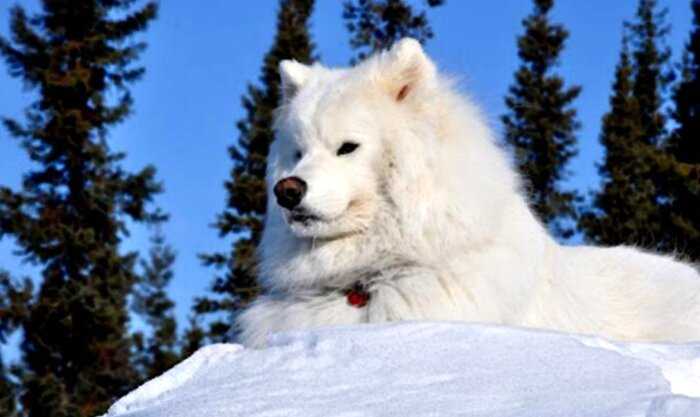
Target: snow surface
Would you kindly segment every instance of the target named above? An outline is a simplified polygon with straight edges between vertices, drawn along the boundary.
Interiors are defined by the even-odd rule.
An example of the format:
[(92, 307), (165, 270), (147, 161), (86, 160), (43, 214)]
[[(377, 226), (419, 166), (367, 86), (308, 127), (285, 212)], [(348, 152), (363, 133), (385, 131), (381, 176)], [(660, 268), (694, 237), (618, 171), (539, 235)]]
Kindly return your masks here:
[(205, 347), (163, 375), (146, 383), (114, 404), (106, 417), (250, 417), (315, 416), (332, 417), (385, 416), (592, 417), (700, 417), (700, 344), (635, 344), (611, 342), (598, 338), (504, 327), (452, 323), (416, 322), (379, 325), (364, 325), (271, 335), (269, 348), (261, 350), (245, 349), (239, 345), (219, 344)]

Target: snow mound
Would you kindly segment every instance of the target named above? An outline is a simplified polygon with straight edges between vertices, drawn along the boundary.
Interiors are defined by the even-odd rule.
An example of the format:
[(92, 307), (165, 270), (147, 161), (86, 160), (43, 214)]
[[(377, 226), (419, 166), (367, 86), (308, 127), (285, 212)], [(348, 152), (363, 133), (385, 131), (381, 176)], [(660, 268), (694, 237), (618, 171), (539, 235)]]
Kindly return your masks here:
[(165, 374), (143, 385), (113, 405), (106, 417), (235, 417), (317, 416), (330, 417), (388, 416), (591, 417), (700, 417), (700, 343), (678, 345), (614, 343), (598, 338), (504, 327), (449, 323), (420, 322), (331, 328), (272, 335), (268, 349), (249, 350), (237, 345), (222, 344), (205, 347)]

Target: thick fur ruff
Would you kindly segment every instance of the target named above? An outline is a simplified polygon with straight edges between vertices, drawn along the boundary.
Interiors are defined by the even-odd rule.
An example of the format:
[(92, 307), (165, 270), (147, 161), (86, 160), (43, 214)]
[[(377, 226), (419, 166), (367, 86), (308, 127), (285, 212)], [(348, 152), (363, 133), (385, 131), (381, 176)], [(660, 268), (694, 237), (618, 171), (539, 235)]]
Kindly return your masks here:
[[(533, 327), (637, 341), (676, 341), (700, 340), (700, 276), (695, 268), (666, 256), (648, 253), (631, 247), (568, 247), (554, 241), (530, 210), (513, 168), (475, 106), (453, 90), (415, 40), (406, 39), (350, 69), (331, 69), (284, 60), (280, 67), (284, 97), (276, 119), (277, 138), (270, 152), (267, 175), (269, 200), (264, 233), (260, 247), (260, 275), (265, 293), (237, 317), (238, 337), (243, 344), (261, 347), (271, 332), (335, 325), (403, 320), (451, 320)], [(293, 212), (278, 205), (272, 188), (280, 179), (294, 176), (303, 180), (308, 188), (299, 206)], [(365, 307), (351, 306), (342, 290), (363, 282), (371, 297)], [(345, 153), (339, 149), (347, 142), (360, 145)]]

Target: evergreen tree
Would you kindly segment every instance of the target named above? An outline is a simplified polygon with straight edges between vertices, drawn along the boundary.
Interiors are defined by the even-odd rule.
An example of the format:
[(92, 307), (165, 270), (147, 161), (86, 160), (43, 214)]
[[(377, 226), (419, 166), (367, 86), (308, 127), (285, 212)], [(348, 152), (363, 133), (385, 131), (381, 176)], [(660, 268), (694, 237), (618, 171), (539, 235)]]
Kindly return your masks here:
[(640, 140), (645, 144), (657, 146), (664, 140), (666, 119), (662, 108), (663, 102), (662, 91), (670, 80), (670, 74), (663, 72), (668, 65), (671, 54), (670, 49), (664, 45), (666, 36), (671, 28), (665, 24), (667, 9), (657, 10), (657, 0), (640, 0), (637, 12), (637, 20), (627, 24), (631, 35), (632, 44), (634, 48), (633, 55), (635, 72), (632, 93), (639, 106), (640, 127), (642, 130)]
[(676, 171), (677, 175), (671, 177), (669, 181), (662, 183), (662, 200), (667, 201), (665, 230), (668, 236), (668, 246), (688, 256), (695, 261), (700, 261), (700, 173), (700, 111), (700, 1), (696, 0), (691, 2), (694, 19), (690, 39), (686, 47), (681, 68), (681, 79), (674, 90), (673, 99), (675, 105), (672, 116), (677, 125), (667, 143), (666, 149), (681, 168)]
[(579, 224), (589, 240), (599, 244), (612, 245), (624, 243), (664, 249), (660, 242), (663, 235), (662, 202), (659, 198), (659, 185), (664, 178), (669, 178), (675, 167), (663, 152), (662, 145), (666, 120), (662, 107), (662, 91), (669, 78), (664, 72), (669, 56), (668, 49), (661, 46), (668, 29), (664, 24), (665, 10), (657, 11), (656, 0), (640, 0), (635, 22), (626, 25), (632, 50), (628, 51), (626, 38), (617, 71), (609, 114), (604, 115), (601, 142), (606, 150), (604, 162), (599, 168), (602, 179), (601, 189), (594, 195), (592, 207), (584, 209)]
[(230, 147), (229, 151), (233, 164), (230, 177), (225, 183), (227, 201), (225, 209), (218, 217), (215, 225), (221, 237), (236, 238), (229, 253), (202, 254), (203, 264), (217, 268), (222, 274), (215, 277), (212, 287), (213, 296), (197, 299), (195, 310), (198, 314), (213, 313), (224, 313), (225, 317), (217, 319), (210, 323), (208, 334), (213, 341), (224, 341), (228, 339), (231, 314), (255, 298), (258, 292), (255, 250), (261, 236), (266, 205), (266, 190), (265, 183), (266, 161), (270, 145), (274, 138), (272, 129), (273, 113), (280, 99), (280, 83), (278, 71), (279, 61), (286, 59), (294, 59), (300, 62), (311, 63), (313, 47), (308, 28), (314, 0), (281, 0), (277, 18), (277, 30), (272, 46), (265, 56), (259, 86), (249, 85), (247, 95), (241, 100), (247, 116), (236, 124), (239, 132), (238, 142)]
[(18, 190), (0, 186), (0, 237), (13, 236), (23, 258), (41, 269), (38, 292), (26, 304), (27, 313), (21, 324), (24, 338), (21, 345), (23, 373), (20, 381), (22, 414), (32, 417), (95, 416), (104, 411), (114, 400), (133, 388), (137, 375), (130, 361), (131, 341), (126, 328), (128, 320), (127, 298), (137, 277), (133, 269), (136, 254), (120, 252), (120, 243), (127, 233), (126, 222), (149, 222), (160, 218), (159, 212), (149, 209), (152, 198), (160, 189), (151, 166), (132, 174), (119, 166), (124, 155), (110, 150), (106, 140), (108, 129), (123, 120), (130, 112), (132, 100), (126, 87), (141, 76), (145, 70), (132, 65), (145, 45), (132, 40), (156, 15), (156, 6), (153, 2), (134, 10), (133, 0), (43, 0), (40, 14), (30, 17), (17, 5), (11, 12), (11, 39), (0, 38), (0, 53), (9, 66), (10, 73), (38, 92), (38, 99), (26, 110), (26, 122), (5, 119), (5, 125), (12, 136), (17, 137), (33, 163)]
[(681, 67), (681, 78), (673, 93), (674, 108), (673, 117), (677, 125), (669, 140), (668, 147), (679, 161), (690, 163), (700, 163), (700, 138), (697, 134), (700, 130), (700, 0), (693, 0), (691, 3), (694, 19), (689, 41), (686, 46)]
[(517, 165), (522, 175), (534, 209), (541, 219), (556, 234), (565, 238), (574, 233), (568, 222), (575, 217), (574, 204), (577, 198), (574, 192), (564, 190), (560, 182), (568, 176), (566, 165), (577, 152), (575, 132), (579, 127), (575, 110), (570, 106), (580, 92), (580, 86), (565, 87), (562, 77), (553, 73), (568, 35), (563, 26), (549, 22), (549, 13), (553, 6), (553, 0), (534, 0), (534, 12), (522, 21), (526, 32), (518, 38), (518, 54), (522, 62), (515, 75), (515, 82), (510, 88), (505, 101), (509, 111), (502, 119), (505, 129), (505, 141), (513, 150)]
[(636, 180), (648, 176), (648, 165), (643, 163), (634, 145), (642, 133), (638, 104), (633, 95), (633, 79), (634, 71), (628, 47), (628, 41), (625, 37), (613, 85), (613, 93), (610, 99), (610, 110), (603, 118), (600, 140), (606, 150), (605, 161), (598, 169), (603, 180), (602, 191), (594, 197), (593, 205), (595, 209), (584, 211), (579, 222), (589, 238), (597, 242), (610, 244), (618, 242), (621, 236), (629, 236), (634, 241), (642, 240), (643, 236), (638, 235), (639, 231), (644, 230), (640, 226), (647, 220), (636, 208), (644, 204), (644, 197), (648, 197), (653, 190), (650, 183)]
[[(344, 2), (343, 18), (346, 22), (346, 26), (351, 35), (350, 42), (351, 47), (359, 52), (355, 61), (364, 59), (373, 52), (389, 48), (393, 43), (404, 37), (411, 37), (423, 43), (432, 38), (434, 34), (429, 24), (425, 11), (415, 12), (412, 6), (401, 0), (357, 0)], [(427, 0), (428, 7), (436, 7), (444, 4), (444, 0)]]
[(0, 416), (7, 417), (13, 417), (18, 416), (18, 411), (16, 403), (16, 385), (10, 378), (10, 376), (1, 357), (0, 358)]
[(165, 239), (159, 227), (151, 238), (152, 247), (149, 252), (149, 259), (141, 261), (142, 274), (133, 291), (133, 308), (136, 313), (142, 316), (150, 328), (150, 336), (146, 337), (140, 332), (135, 334), (136, 364), (144, 380), (154, 378), (174, 366), (180, 359), (177, 349), (177, 323), (173, 312), (174, 304), (167, 294), (166, 289), (173, 277), (172, 269), (176, 256), (172, 248), (166, 244)]
[(0, 344), (5, 344), (8, 336), (18, 329), (27, 317), (29, 312), (28, 307), (31, 302), (33, 294), (33, 285), (30, 279), (25, 279), (20, 282), (13, 280), (8, 272), (0, 270)]
[[(21, 283), (13, 282), (8, 272), (0, 270), (0, 344), (6, 344), (8, 336), (16, 330), (27, 316), (27, 306), (32, 297), (33, 291), (31, 281), (27, 279)], [(19, 415), (17, 404), (17, 388), (16, 379), (20, 370), (15, 367), (14, 372), (12, 368), (7, 368), (0, 353), (0, 416), (14, 417)]]
[(200, 325), (197, 316), (190, 317), (188, 328), (185, 331), (180, 350), (180, 360), (185, 359), (188, 357), (201, 347), (203, 346), (206, 336), (206, 332)]

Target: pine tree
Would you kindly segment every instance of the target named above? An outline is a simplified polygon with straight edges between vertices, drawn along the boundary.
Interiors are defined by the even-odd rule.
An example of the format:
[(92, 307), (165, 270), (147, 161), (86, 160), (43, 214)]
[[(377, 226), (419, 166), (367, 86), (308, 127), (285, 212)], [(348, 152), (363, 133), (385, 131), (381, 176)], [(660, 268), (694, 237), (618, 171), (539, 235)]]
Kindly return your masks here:
[(278, 71), (279, 61), (286, 59), (294, 59), (300, 62), (310, 63), (313, 55), (313, 47), (308, 30), (309, 20), (313, 7), (313, 0), (281, 0), (277, 20), (277, 30), (272, 46), (265, 56), (259, 86), (249, 84), (247, 95), (241, 100), (247, 116), (236, 124), (239, 132), (238, 142), (230, 147), (229, 151), (233, 164), (230, 177), (226, 182), (227, 202), (225, 209), (218, 217), (215, 225), (221, 237), (235, 238), (230, 252), (201, 255), (204, 263), (223, 272), (215, 278), (212, 286), (213, 296), (197, 299), (195, 310), (198, 314), (215, 313), (224, 313), (224, 317), (210, 323), (208, 334), (213, 341), (228, 341), (232, 314), (255, 298), (258, 292), (255, 249), (261, 237), (266, 203), (265, 171), (269, 147), (274, 138), (272, 129), (273, 111), (278, 105), (280, 94), (280, 83)]
[(180, 354), (180, 360), (186, 359), (188, 357), (201, 347), (203, 346), (206, 335), (206, 331), (202, 328), (196, 315), (190, 317), (188, 326), (181, 341)]
[(599, 168), (602, 179), (601, 189), (594, 195), (592, 207), (584, 209), (579, 224), (588, 240), (599, 244), (612, 245), (625, 243), (661, 249), (660, 241), (663, 235), (662, 203), (659, 199), (659, 185), (663, 178), (668, 178), (674, 168), (661, 147), (665, 133), (666, 120), (662, 107), (662, 90), (668, 80), (664, 70), (669, 58), (669, 50), (661, 46), (668, 29), (664, 24), (665, 10), (657, 11), (656, 0), (640, 0), (635, 22), (626, 25), (631, 51), (627, 47), (627, 36), (616, 74), (610, 112), (604, 116), (601, 142), (606, 150), (604, 162)]
[(673, 114), (673, 118), (677, 125), (669, 140), (668, 147), (680, 162), (700, 163), (700, 138), (697, 134), (700, 130), (700, 0), (693, 0), (691, 4), (694, 18), (690, 38), (686, 46), (681, 67), (681, 80), (674, 90), (673, 99), (675, 105)]
[(633, 54), (635, 70), (633, 88), (633, 95), (639, 107), (640, 126), (642, 130), (641, 140), (646, 144), (657, 146), (661, 144), (665, 135), (666, 118), (662, 108), (663, 102), (662, 91), (669, 81), (669, 74), (663, 73), (671, 55), (670, 49), (664, 46), (664, 40), (671, 28), (665, 24), (667, 9), (657, 10), (657, 0), (640, 0), (637, 12), (637, 21), (627, 24), (629, 29), (634, 50)]
[[(354, 1), (346, 1), (344, 5), (343, 18), (346, 22), (346, 27), (351, 35), (350, 42), (351, 47), (359, 52), (353, 61), (362, 60), (375, 51), (387, 49), (395, 42), (404, 37), (412, 37), (424, 44), (434, 36), (425, 11), (415, 12), (412, 6), (401, 0), (358, 0)], [(444, 4), (444, 0), (427, 0), (428, 7), (436, 7)]]
[(18, 415), (18, 411), (16, 401), (16, 385), (10, 378), (10, 376), (1, 357), (0, 358), (0, 416), (7, 417), (14, 417)]
[(673, 93), (674, 108), (672, 116), (677, 125), (667, 141), (666, 150), (674, 159), (679, 168), (669, 181), (662, 182), (662, 200), (666, 201), (664, 229), (666, 233), (669, 248), (677, 251), (696, 261), (700, 261), (700, 57), (700, 1), (696, 0), (691, 2), (694, 19), (689, 41), (686, 46), (681, 67), (681, 78)]
[(562, 25), (550, 23), (549, 15), (554, 0), (534, 0), (534, 12), (522, 22), (526, 32), (518, 38), (518, 53), (522, 63), (515, 75), (515, 82), (510, 88), (505, 102), (509, 112), (502, 117), (506, 143), (513, 151), (518, 168), (522, 175), (534, 209), (541, 219), (554, 233), (566, 239), (574, 232), (569, 224), (575, 215), (574, 205), (577, 200), (576, 193), (562, 189), (561, 183), (568, 175), (566, 165), (577, 152), (575, 132), (579, 127), (575, 110), (570, 106), (582, 90), (577, 86), (565, 87), (562, 77), (553, 72), (569, 34)]
[(150, 336), (146, 337), (142, 332), (135, 333), (136, 364), (144, 380), (154, 378), (174, 366), (180, 359), (177, 349), (177, 323), (174, 314), (174, 302), (167, 296), (166, 289), (173, 277), (172, 268), (176, 258), (175, 252), (166, 242), (161, 230), (158, 227), (151, 238), (152, 247), (149, 252), (149, 259), (140, 261), (142, 274), (133, 291), (133, 310), (143, 318), (150, 328)]
[(599, 243), (615, 243), (623, 236), (629, 236), (633, 241), (640, 240), (644, 236), (639, 236), (640, 224), (647, 220), (643, 217), (637, 217), (640, 213), (636, 208), (644, 204), (643, 196), (648, 197), (653, 190), (648, 182), (636, 181), (640, 178), (648, 177), (648, 165), (642, 163), (640, 156), (633, 145), (642, 135), (639, 106), (633, 95), (633, 79), (634, 71), (628, 47), (628, 41), (625, 37), (621, 54), (616, 70), (613, 91), (610, 101), (610, 110), (603, 118), (600, 142), (606, 150), (605, 161), (598, 169), (603, 180), (602, 191), (594, 196), (594, 210), (586, 210), (581, 216), (579, 224), (589, 238)]
[(31, 302), (34, 290), (31, 280), (27, 278), (21, 281), (13, 280), (7, 271), (0, 270), (0, 344), (5, 344), (8, 336), (18, 329), (27, 317), (29, 312), (28, 307)]
[(15, 417), (19, 416), (19, 410), (17, 406), (17, 384), (11, 378), (11, 374), (6, 367), (0, 355), (0, 416), (7, 417)]
[(6, 119), (4, 124), (12, 136), (17, 137), (33, 163), (18, 190), (0, 186), (0, 237), (13, 237), (23, 258), (42, 270), (38, 291), (26, 305), (27, 315), (23, 321), (21, 403), (23, 414), (32, 417), (94, 416), (104, 411), (111, 402), (133, 388), (137, 375), (130, 361), (131, 339), (127, 333), (127, 298), (136, 279), (134, 268), (136, 254), (121, 252), (120, 243), (127, 234), (127, 222), (149, 222), (160, 218), (159, 213), (150, 209), (150, 201), (160, 189), (151, 166), (132, 174), (119, 166), (124, 155), (110, 150), (107, 141), (108, 129), (129, 115), (132, 102), (127, 86), (138, 79), (145, 71), (132, 65), (145, 45), (132, 40), (156, 15), (156, 6), (153, 2), (134, 10), (132, 0), (43, 0), (40, 14), (30, 17), (18, 5), (11, 10), (11, 39), (0, 38), (0, 53), (7, 63), (12, 76), (19, 78), (38, 93), (38, 98), (26, 111), (26, 122)]
[[(27, 316), (27, 306), (31, 300), (33, 292), (33, 287), (30, 280), (26, 279), (22, 282), (16, 282), (11, 279), (8, 272), (0, 270), (0, 344), (6, 344), (8, 336), (16, 330)], [(14, 373), (12, 367), (8, 368), (0, 353), (0, 416), (13, 417), (18, 416), (17, 399), (17, 374), (19, 370), (15, 366)]]

